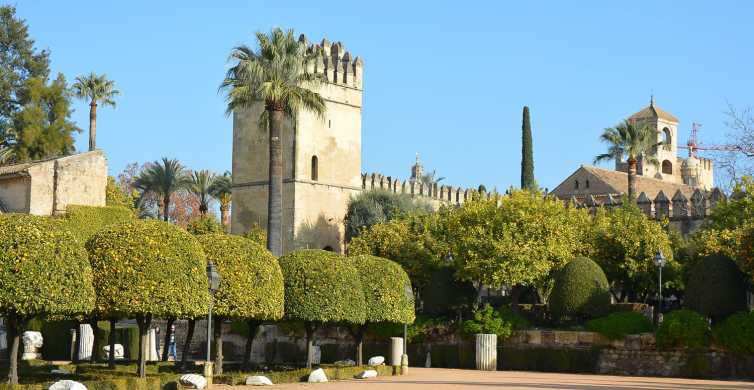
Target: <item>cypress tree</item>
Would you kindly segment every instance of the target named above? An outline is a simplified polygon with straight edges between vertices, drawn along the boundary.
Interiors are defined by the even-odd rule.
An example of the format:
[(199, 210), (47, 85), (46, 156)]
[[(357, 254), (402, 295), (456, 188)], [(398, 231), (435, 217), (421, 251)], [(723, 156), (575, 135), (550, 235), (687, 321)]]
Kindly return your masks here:
[(529, 107), (524, 105), (523, 109), (522, 132), (522, 149), (521, 172), (521, 189), (536, 190), (538, 187), (534, 177), (534, 170), (533, 153)]

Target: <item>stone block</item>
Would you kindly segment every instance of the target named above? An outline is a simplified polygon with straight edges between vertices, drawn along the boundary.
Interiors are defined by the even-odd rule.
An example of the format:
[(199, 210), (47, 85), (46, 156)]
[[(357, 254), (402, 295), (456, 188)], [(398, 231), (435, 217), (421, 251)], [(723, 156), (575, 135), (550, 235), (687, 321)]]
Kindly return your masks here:
[(561, 345), (573, 345), (578, 344), (579, 340), (578, 333), (580, 332), (568, 331), (555, 331), (555, 343)]
[(532, 344), (537, 345), (542, 344), (542, 331), (538, 330), (529, 330), (527, 331), (526, 332), (526, 339), (529, 344)]

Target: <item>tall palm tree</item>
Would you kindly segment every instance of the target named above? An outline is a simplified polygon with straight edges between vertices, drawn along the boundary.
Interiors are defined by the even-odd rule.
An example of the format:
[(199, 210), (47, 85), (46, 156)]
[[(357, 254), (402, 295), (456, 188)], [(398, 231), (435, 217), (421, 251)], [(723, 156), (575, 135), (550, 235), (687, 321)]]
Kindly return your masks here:
[(636, 180), (638, 160), (641, 157), (645, 163), (649, 163), (658, 166), (658, 161), (653, 154), (653, 149), (661, 144), (657, 137), (658, 131), (650, 126), (638, 124), (634, 121), (626, 120), (613, 127), (606, 128), (599, 138), (608, 145), (608, 152), (595, 157), (594, 162), (597, 163), (610, 160), (621, 161), (624, 156), (627, 156), (628, 168), (628, 197), (630, 202), (635, 202), (636, 198)]
[(202, 217), (207, 214), (211, 200), (211, 187), (216, 177), (216, 175), (208, 170), (201, 170), (192, 172), (192, 182), (189, 190), (197, 196), (199, 203), (199, 211)]
[(89, 151), (95, 150), (96, 146), (96, 128), (97, 108), (98, 104), (115, 107), (116, 105), (114, 98), (121, 93), (115, 87), (114, 81), (108, 80), (106, 74), (97, 75), (93, 72), (88, 75), (78, 76), (73, 86), (74, 95), (80, 99), (89, 101), (90, 109), (89, 138)]
[(191, 177), (185, 167), (177, 159), (169, 159), (164, 157), (161, 162), (156, 161), (147, 167), (137, 178), (133, 183), (136, 188), (145, 192), (150, 192), (154, 193), (160, 197), (162, 201), (164, 222), (169, 220), (169, 210), (172, 195), (177, 191), (189, 188), (192, 183)]
[(226, 225), (227, 211), (229, 210), (232, 198), (232, 180), (230, 172), (226, 171), (222, 176), (216, 176), (209, 189), (210, 195), (216, 199), (219, 203), (221, 224)]
[(281, 130), (286, 117), (294, 119), (300, 110), (307, 110), (322, 118), (326, 109), (324, 99), (317, 93), (312, 90), (323, 81), (323, 75), (306, 72), (307, 64), (317, 57), (320, 53), (307, 53), (306, 43), (295, 40), (293, 30), (284, 31), (276, 27), (268, 34), (256, 32), (259, 49), (255, 50), (245, 45), (234, 48), (229, 58), (236, 63), (227, 73), (219, 89), (226, 91), (227, 111), (228, 115), (235, 110), (249, 108), (256, 104), (265, 104), (259, 120), (260, 127), (269, 131), (269, 179), (268, 194), (267, 247), (276, 256), (282, 256), (282, 165)]

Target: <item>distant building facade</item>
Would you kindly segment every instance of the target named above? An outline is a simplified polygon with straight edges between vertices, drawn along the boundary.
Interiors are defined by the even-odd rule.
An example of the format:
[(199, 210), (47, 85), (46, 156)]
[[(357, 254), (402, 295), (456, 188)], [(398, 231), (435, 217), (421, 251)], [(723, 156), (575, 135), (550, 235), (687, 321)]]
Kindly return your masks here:
[(107, 161), (102, 151), (93, 151), (74, 155), (0, 167), (0, 213), (25, 213), (37, 215), (56, 215), (64, 213), (68, 205), (105, 206), (105, 194), (107, 182)]

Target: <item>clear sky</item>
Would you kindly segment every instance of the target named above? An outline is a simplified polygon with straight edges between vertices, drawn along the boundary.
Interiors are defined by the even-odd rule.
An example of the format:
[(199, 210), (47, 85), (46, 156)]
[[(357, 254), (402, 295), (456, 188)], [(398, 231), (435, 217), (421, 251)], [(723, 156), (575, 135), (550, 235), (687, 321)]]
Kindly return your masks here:
[[(232, 125), (217, 89), (227, 67), (226, 58), (233, 45), (253, 42), (252, 32), (278, 26), (304, 33), (312, 40), (342, 41), (350, 52), (364, 59), (363, 155), (362, 170), (406, 178), (417, 151), (428, 169), (435, 169), (449, 184), (503, 189), (519, 183), (521, 106), (531, 107), (534, 141), (535, 175), (541, 186), (552, 188), (581, 164), (587, 164), (605, 148), (597, 140), (600, 131), (647, 105), (653, 92), (658, 105), (680, 119), (680, 138), (684, 144), (693, 121), (704, 124), (699, 138), (708, 143), (725, 140), (724, 113), (728, 102), (738, 107), (754, 105), (754, 1), (556, 1), (548, 2), (394, 1), (66, 1), (16, 0), (19, 15), (27, 20), (38, 47), (51, 50), (53, 72), (63, 72), (70, 82), (76, 75), (96, 71), (114, 79), (123, 94), (116, 109), (99, 110), (98, 144), (109, 156), (111, 174), (119, 172), (128, 162), (145, 162), (165, 156), (177, 158), (193, 169), (207, 168), (220, 172), (231, 168)], [(77, 101), (73, 117), (84, 130), (77, 138), (77, 149), (86, 149), (88, 106)]]

